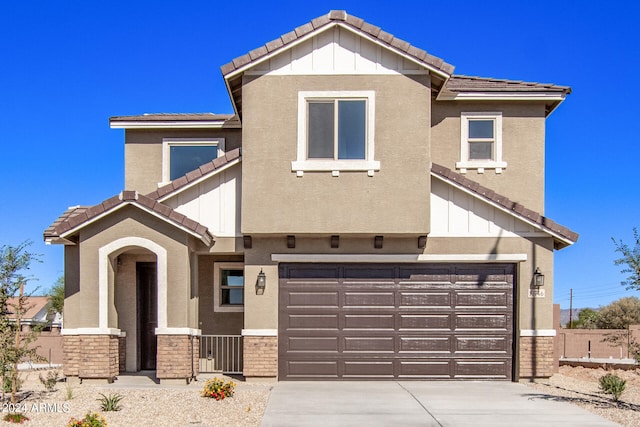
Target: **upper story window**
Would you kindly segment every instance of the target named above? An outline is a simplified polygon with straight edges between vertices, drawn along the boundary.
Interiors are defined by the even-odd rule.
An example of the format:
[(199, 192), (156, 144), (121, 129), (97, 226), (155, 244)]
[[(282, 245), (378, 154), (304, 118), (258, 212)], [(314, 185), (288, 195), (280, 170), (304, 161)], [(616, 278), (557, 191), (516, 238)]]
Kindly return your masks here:
[(210, 162), (224, 153), (224, 138), (190, 139), (186, 138), (174, 139), (169, 139), (165, 138), (163, 141), (163, 182), (165, 183), (180, 177), (206, 163)]
[(472, 113), (466, 112), (461, 114), (461, 130), (460, 161), (456, 163), (456, 167), (464, 174), (468, 169), (477, 169), (478, 173), (483, 173), (485, 169), (495, 169), (495, 173), (501, 173), (503, 168), (506, 168), (507, 163), (502, 160), (502, 113), (498, 112), (490, 112)]
[(297, 176), (303, 176), (304, 171), (330, 171), (337, 177), (340, 171), (367, 171), (370, 176), (380, 168), (380, 163), (374, 160), (374, 127), (375, 93), (371, 91), (331, 92), (300, 92), (298, 107), (298, 135), (297, 158), (292, 164), (292, 170), (297, 172)]
[(243, 263), (230, 262), (224, 263), (214, 263), (214, 311), (224, 312), (235, 311), (244, 311), (244, 268)]

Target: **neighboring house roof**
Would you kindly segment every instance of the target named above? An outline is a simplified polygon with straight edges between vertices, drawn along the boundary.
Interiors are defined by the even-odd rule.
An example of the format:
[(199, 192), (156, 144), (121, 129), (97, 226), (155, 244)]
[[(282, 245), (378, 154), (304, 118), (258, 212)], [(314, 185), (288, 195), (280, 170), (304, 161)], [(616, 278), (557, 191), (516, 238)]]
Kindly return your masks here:
[(214, 238), (206, 227), (165, 205), (162, 201), (237, 163), (241, 161), (241, 148), (236, 148), (194, 170), (147, 195), (141, 195), (134, 191), (125, 191), (92, 207), (78, 206), (69, 208), (44, 231), (44, 239), (49, 243), (61, 243), (65, 237), (87, 224), (128, 204), (133, 204), (160, 217), (174, 225), (184, 229), (202, 240), (205, 244), (210, 245)]
[(349, 14), (343, 10), (333, 10), (326, 14), (321, 16), (245, 54), (236, 58), (221, 67), (221, 71), (225, 79), (236, 112), (241, 116), (241, 97), (242, 73), (253, 66), (294, 46), (304, 40), (330, 28), (338, 25), (355, 32), (388, 49), (410, 58), (439, 76), (439, 87), (453, 72), (453, 66), (417, 47), (382, 30), (378, 27), (370, 24), (359, 18)]
[(110, 128), (123, 128), (127, 129), (140, 128), (148, 129), (151, 128), (164, 128), (169, 127), (192, 128), (240, 128), (240, 123), (238, 117), (231, 114), (197, 113), (156, 113), (149, 114), (126, 116), (115, 116), (110, 118)]
[[(35, 321), (40, 322), (47, 321), (47, 317), (49, 310), (48, 304), (49, 302), (49, 297), (45, 296), (27, 296), (25, 302), (24, 306), (28, 309), (23, 313), (22, 320), (28, 322), (33, 322)], [(16, 313), (12, 310), (18, 303), (18, 297), (12, 297), (7, 300), (10, 312), (8, 316), (11, 319), (16, 319)]]
[(571, 87), (544, 83), (531, 82), (460, 75), (452, 75), (446, 82), (444, 87), (437, 97), (438, 100), (497, 100), (501, 99), (518, 100), (545, 100), (548, 115), (558, 106), (571, 91)]
[(210, 246), (214, 239), (206, 227), (165, 205), (147, 196), (139, 194), (135, 191), (129, 191), (125, 190), (118, 195), (110, 198), (97, 205), (88, 208), (86, 207), (71, 208), (64, 213), (45, 231), (44, 238), (48, 243), (61, 243), (65, 241), (66, 237), (93, 222), (128, 205), (135, 206), (158, 217), (172, 225), (197, 237), (205, 244)]
[(467, 178), (462, 175), (447, 168), (436, 164), (432, 164), (431, 171), (433, 175), (475, 196), (488, 202), (552, 235), (555, 240), (555, 248), (560, 249), (570, 245), (576, 242), (579, 236), (578, 234), (563, 226), (556, 223), (550, 219), (513, 201), (474, 181)]

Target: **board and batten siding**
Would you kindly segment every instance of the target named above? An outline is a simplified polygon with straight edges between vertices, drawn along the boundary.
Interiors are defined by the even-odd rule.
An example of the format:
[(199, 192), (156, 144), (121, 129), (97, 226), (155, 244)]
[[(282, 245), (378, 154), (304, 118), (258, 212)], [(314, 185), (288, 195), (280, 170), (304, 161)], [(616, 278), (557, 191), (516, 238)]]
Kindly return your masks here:
[(320, 74), (428, 74), (427, 70), (379, 45), (365, 39), (351, 31), (340, 27), (334, 27), (287, 50), (258, 65), (246, 73), (256, 75), (280, 75), (303, 74), (307, 75)]
[(207, 227), (212, 234), (218, 237), (235, 237), (240, 235), (241, 205), (241, 166), (237, 165), (214, 175), (202, 182), (178, 194), (165, 202), (168, 206)]
[(537, 236), (543, 234), (530, 225), (495, 207), (438, 179), (432, 179), (431, 206), (431, 237), (499, 237)]

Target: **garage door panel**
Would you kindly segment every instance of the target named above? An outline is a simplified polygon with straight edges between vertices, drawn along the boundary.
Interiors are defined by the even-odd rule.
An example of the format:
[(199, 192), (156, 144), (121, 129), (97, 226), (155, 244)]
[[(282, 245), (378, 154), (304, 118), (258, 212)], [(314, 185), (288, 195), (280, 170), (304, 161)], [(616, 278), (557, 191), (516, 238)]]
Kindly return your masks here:
[(399, 313), (400, 321), (400, 331), (406, 331), (410, 330), (421, 331), (451, 331), (451, 319), (452, 315), (447, 313), (441, 314), (407, 314)]
[(337, 291), (327, 292), (322, 292), (309, 290), (305, 292), (292, 292), (288, 293), (288, 297), (285, 301), (285, 305), (289, 307), (315, 307), (319, 306), (334, 307), (338, 308), (339, 302), (339, 296)]
[(400, 353), (407, 353), (414, 352), (435, 354), (433, 353), (449, 354), (451, 351), (451, 341), (452, 337), (448, 336), (443, 336), (439, 337), (435, 336), (427, 337), (406, 337), (400, 337)]
[(510, 330), (511, 317), (504, 313), (488, 314), (481, 314), (473, 313), (471, 314), (457, 314), (454, 321), (455, 329), (459, 331), (470, 330), (505, 331)]
[(282, 364), (284, 368), (288, 373), (289, 377), (294, 378), (304, 378), (327, 379), (338, 379), (338, 361), (320, 361), (306, 360), (304, 361), (293, 361)]
[[(328, 266), (280, 264), (279, 371), (281, 380), (330, 379), (510, 379), (512, 375), (513, 355), (513, 281), (514, 267), (510, 265), (376, 265), (352, 264)], [(287, 276), (292, 271), (296, 278)]]
[(484, 336), (455, 336), (455, 351), (458, 353), (466, 352), (477, 353), (501, 353), (506, 355), (510, 350), (511, 342), (503, 336), (490, 337)]
[(453, 377), (459, 379), (480, 379), (503, 380), (509, 379), (511, 376), (511, 368), (507, 362), (503, 360), (479, 360), (454, 360), (454, 373)]
[(286, 347), (288, 351), (293, 353), (298, 352), (331, 352), (336, 353), (339, 351), (338, 344), (339, 346), (339, 341), (338, 337), (333, 336), (329, 337), (290, 337), (288, 338)]
[(351, 336), (347, 337), (344, 337), (343, 344), (343, 352), (346, 353), (393, 353), (395, 349), (394, 345), (395, 341), (394, 337), (382, 337), (360, 336)]
[(395, 331), (395, 316), (392, 314), (379, 315), (373, 314), (370, 315), (344, 314), (344, 330), (380, 330)]
[(337, 331), (339, 326), (338, 314), (311, 315), (301, 314), (291, 314), (288, 318), (288, 325), (285, 327), (289, 330), (302, 329), (328, 329)]
[(423, 292), (401, 291), (400, 294), (400, 301), (399, 303), (400, 307), (418, 307), (422, 308), (427, 307), (442, 307), (446, 309), (451, 307), (451, 295), (449, 291), (435, 292)]
[(348, 291), (344, 293), (344, 307), (386, 307), (391, 308), (395, 307), (395, 296), (393, 292), (352, 292)]
[(506, 290), (498, 292), (492, 292), (482, 291), (470, 292), (460, 291), (455, 293), (455, 306), (460, 308), (467, 307), (505, 308), (510, 305), (509, 298), (509, 294)]

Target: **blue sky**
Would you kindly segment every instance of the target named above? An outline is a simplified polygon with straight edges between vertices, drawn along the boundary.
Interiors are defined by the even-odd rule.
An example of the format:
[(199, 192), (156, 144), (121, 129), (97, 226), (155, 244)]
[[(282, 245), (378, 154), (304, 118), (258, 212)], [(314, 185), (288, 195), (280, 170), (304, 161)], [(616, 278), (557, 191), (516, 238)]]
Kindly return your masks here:
[(574, 307), (605, 305), (614, 299), (635, 294), (623, 288), (611, 236), (631, 243), (633, 226), (640, 226), (640, 202), (637, 177), (639, 84), (636, 76), (639, 65), (637, 24), (640, 8), (636, 2), (612, 2), (609, 8), (598, 2), (540, 1), (458, 1), (454, 6), (440, 2), (375, 1), (312, 2), (122, 1), (7, 2), (0, 13), (0, 130), (3, 152), (0, 161), (3, 195), (0, 202), (0, 244), (16, 245), (28, 239), (33, 240), (32, 251), (42, 254), (42, 261), (30, 270), (41, 289), (47, 289), (63, 271), (63, 247), (43, 245), (42, 232), (67, 206), (95, 204), (123, 190), (123, 131), (109, 129), (109, 116), (164, 112), (233, 112), (218, 68), (233, 59), (333, 9), (343, 9), (456, 66), (457, 74), (545, 82), (572, 86), (573, 94), (547, 119), (546, 164), (546, 215), (581, 234), (577, 244), (556, 253), (554, 301), (568, 309), (570, 288), (574, 293)]

